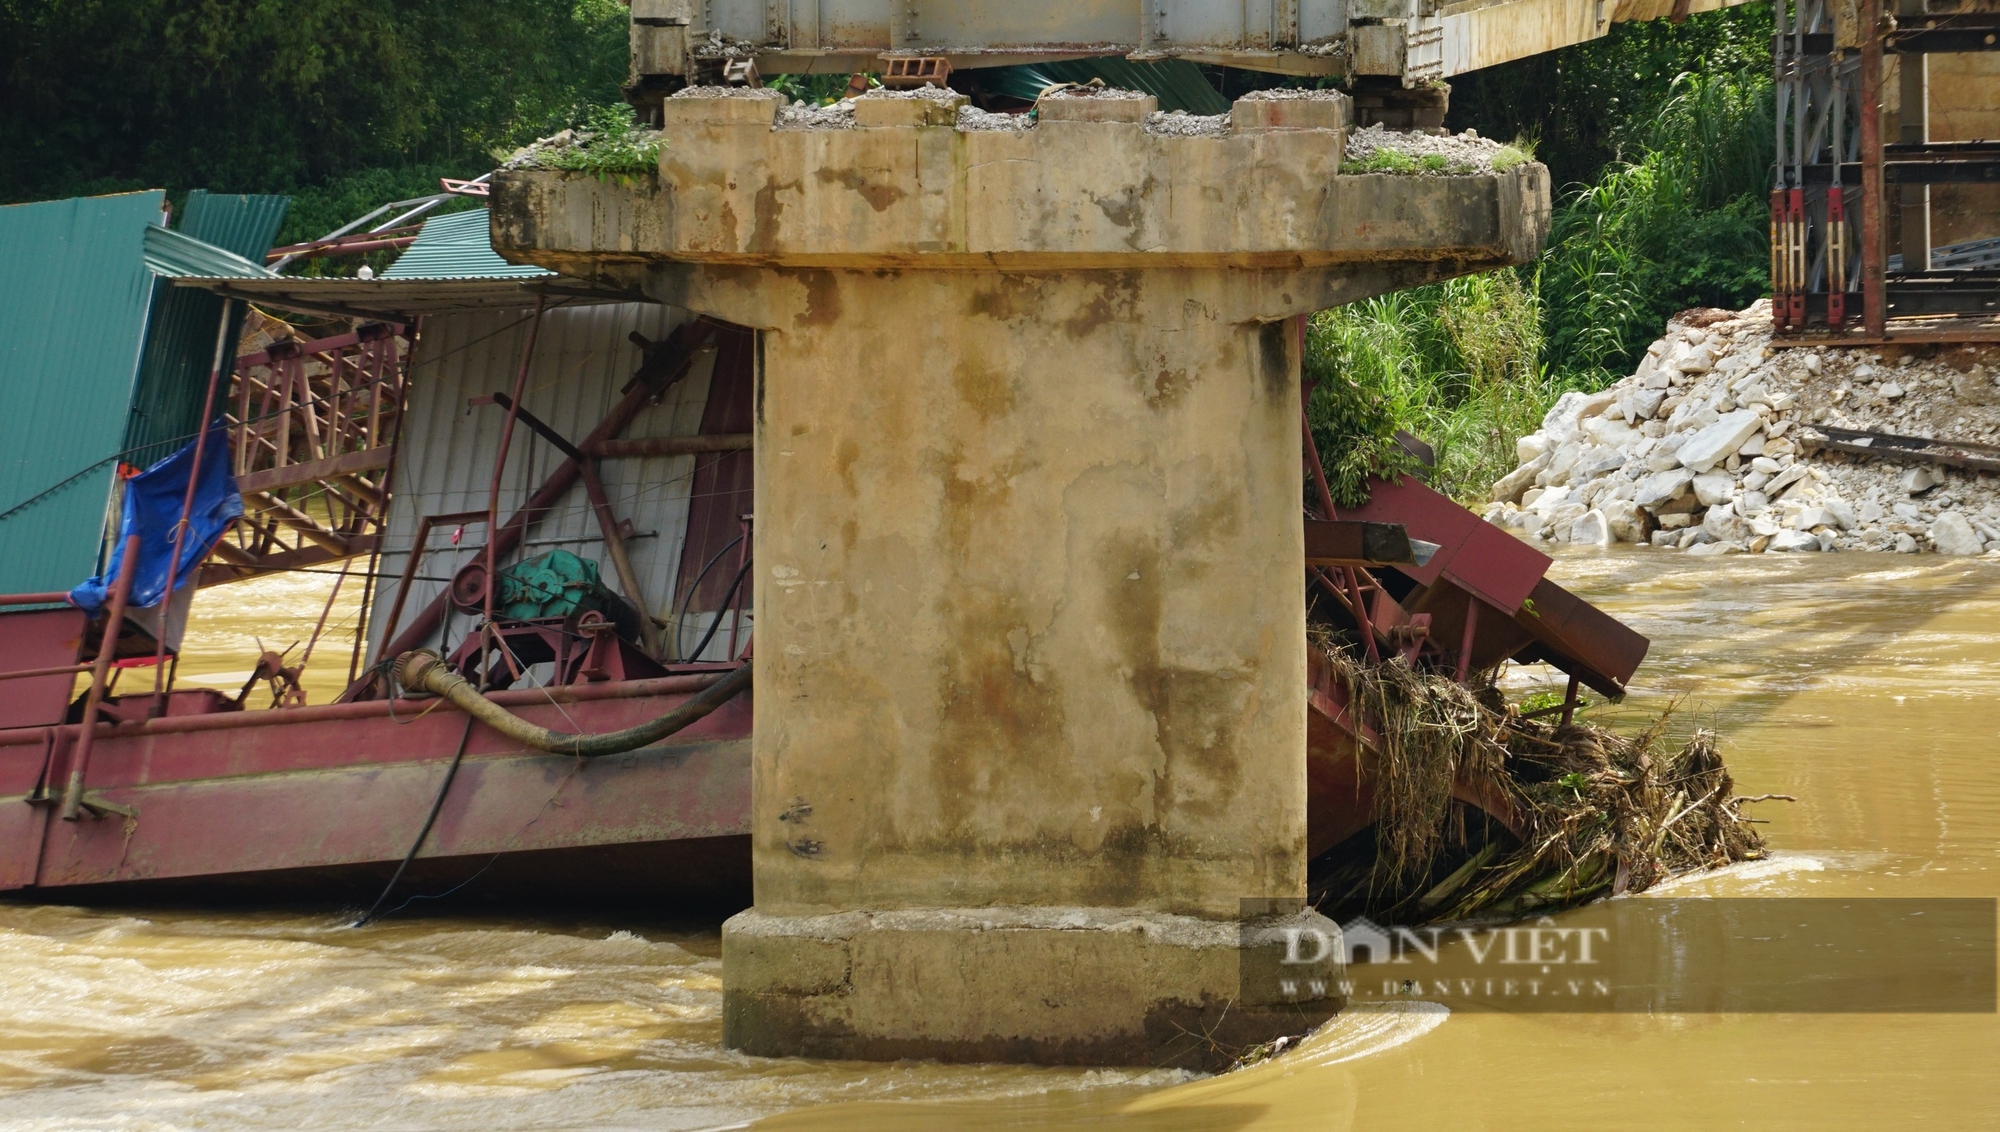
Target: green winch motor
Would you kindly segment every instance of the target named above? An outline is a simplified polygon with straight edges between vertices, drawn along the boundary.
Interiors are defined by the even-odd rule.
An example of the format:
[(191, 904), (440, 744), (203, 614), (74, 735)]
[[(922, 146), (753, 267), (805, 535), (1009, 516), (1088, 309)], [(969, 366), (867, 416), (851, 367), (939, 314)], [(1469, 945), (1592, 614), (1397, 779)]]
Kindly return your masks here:
[(586, 611), (596, 611), (612, 622), (623, 637), (636, 639), (639, 615), (631, 605), (601, 583), (598, 562), (583, 559), (565, 550), (554, 550), (501, 571), (495, 593), (503, 619), (518, 621), (570, 617)]

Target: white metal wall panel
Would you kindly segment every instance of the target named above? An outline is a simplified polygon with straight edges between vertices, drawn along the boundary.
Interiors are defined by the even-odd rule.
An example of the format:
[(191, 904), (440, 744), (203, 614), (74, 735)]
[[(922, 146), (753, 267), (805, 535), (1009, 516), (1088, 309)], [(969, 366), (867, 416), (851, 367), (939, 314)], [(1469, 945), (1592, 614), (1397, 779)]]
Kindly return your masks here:
[[(511, 390), (526, 341), (532, 310), (471, 312), (428, 318), (412, 362), (410, 400), (404, 423), (378, 590), (370, 620), (371, 657), (378, 647), (421, 516), (485, 509), (505, 411), (494, 403), (468, 408), (469, 399)], [(522, 405), (576, 444), (614, 407), (642, 358), (628, 336), (633, 330), (656, 342), (689, 316), (682, 310), (646, 303), (557, 308), (544, 314)], [(627, 548), (653, 614), (667, 618), (683, 541), (696, 456), (602, 460), (602, 476), (615, 513), (636, 528)], [(580, 481), (552, 511), (529, 527), (526, 544), (501, 566), (559, 547), (598, 563), (606, 586), (621, 591)], [(624, 436), (690, 436), (698, 434), (715, 354), (708, 348), (659, 404), (643, 408)], [(406, 623), (487, 543), (483, 523), (466, 525), (456, 547), (451, 525), (433, 530), (402, 615)], [(524, 425), (517, 425), (500, 494), (499, 513), (503, 524), (565, 458)], [(447, 631), (454, 642), (468, 629), (467, 619), (454, 613)]]

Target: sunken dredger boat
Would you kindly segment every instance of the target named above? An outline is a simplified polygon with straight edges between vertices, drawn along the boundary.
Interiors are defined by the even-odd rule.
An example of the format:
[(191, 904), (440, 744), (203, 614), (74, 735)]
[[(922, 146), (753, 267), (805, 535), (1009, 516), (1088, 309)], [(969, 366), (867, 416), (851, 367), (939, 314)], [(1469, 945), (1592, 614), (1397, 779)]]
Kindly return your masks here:
[[(0, 209), (0, 237), (52, 232), (43, 246), (69, 266), (37, 297), (49, 347), (0, 389), (15, 455), (0, 473), (5, 586), (0, 631), (0, 889), (64, 900), (236, 892), (258, 899), (371, 899), (395, 876), (404, 891), (527, 900), (642, 898), (741, 906), (749, 900), (755, 508), (756, 335), (599, 285), (502, 261), (479, 209), (421, 219), (427, 209), (481, 187), (454, 183), (436, 197), (396, 203), (313, 244), (272, 250), (282, 199), (196, 195), (168, 227), (156, 193)], [(1504, 661), (1543, 661), (1569, 674), (1569, 697), (1536, 723), (1495, 702), (1494, 715), (1554, 735), (1569, 724), (1581, 687), (1619, 698), (1647, 650), (1645, 639), (1546, 579), (1549, 559), (1413, 479), (1377, 484), (1365, 507), (1336, 511), (1308, 442), (1305, 546), (1312, 632), (1309, 836), (1327, 894), (1352, 893), (1355, 848), (1409, 840), (1406, 781), (1380, 764), (1406, 747), (1383, 712), (1380, 670), (1472, 688)], [(363, 593), (354, 648), (264, 655), (239, 691), (175, 679), (194, 592), (300, 569), (336, 573)], [(1423, 867), (1474, 872), (1538, 830), (1531, 797), (1470, 756), (1443, 766), (1421, 819), (1489, 831)], [(378, 277), (276, 275), (265, 262), (406, 248)], [(345, 668), (345, 689), (329, 703), (305, 703), (301, 666)], [(1599, 892), (1631, 867), (1620, 859), (1563, 891)], [(1385, 812), (1402, 823), (1393, 839), (1374, 832)]]

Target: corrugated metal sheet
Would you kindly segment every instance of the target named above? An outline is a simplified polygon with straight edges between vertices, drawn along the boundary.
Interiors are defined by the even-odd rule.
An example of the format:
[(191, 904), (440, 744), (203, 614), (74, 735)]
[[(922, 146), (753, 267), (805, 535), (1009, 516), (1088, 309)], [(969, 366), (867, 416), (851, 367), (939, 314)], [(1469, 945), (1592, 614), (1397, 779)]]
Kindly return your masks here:
[[(512, 388), (532, 310), (461, 312), (426, 319), (415, 355), (378, 591), (370, 623), (371, 645), (377, 648), (421, 516), (484, 510), (505, 412), (494, 404), (468, 407), (468, 400)], [(637, 303), (556, 309), (545, 314), (522, 404), (573, 442), (582, 440), (614, 406), (642, 358), (627, 336), (634, 331), (657, 341), (688, 316), (678, 309)], [(652, 612), (666, 618), (675, 588), (696, 456), (604, 460), (601, 471), (616, 515), (631, 522), (637, 533), (627, 544)], [(509, 559), (516, 562), (558, 547), (599, 562), (603, 579), (616, 590), (617, 581), (580, 483), (554, 512), (529, 529), (526, 546)], [(696, 435), (700, 430), (716, 352), (710, 349), (659, 404), (644, 409), (624, 434), (631, 437)], [(454, 547), (451, 528), (434, 531), (405, 608), (407, 618), (442, 590), (445, 581), (485, 546), (484, 524), (468, 524)], [(523, 426), (516, 431), (499, 504), (503, 523), (565, 458)], [(455, 645), (471, 623), (456, 613), (446, 622), (445, 635)]]
[(546, 269), (509, 263), (497, 254), (491, 247), (489, 210), (478, 209), (432, 218), (424, 223), (416, 240), (380, 278), (387, 279), (521, 278), (555, 275)]
[(1086, 83), (1097, 77), (1113, 88), (1144, 91), (1157, 97), (1161, 111), (1183, 110), (1190, 114), (1215, 115), (1230, 112), (1230, 101), (1213, 88), (1195, 64), (1177, 59), (1136, 63), (1116, 55), (1089, 59), (1052, 61), (1006, 67), (982, 68), (972, 73), (985, 90), (1032, 101), (1048, 85), (1065, 82)]
[(154, 273), (171, 277), (192, 277), (271, 278), (275, 274), (237, 254), (174, 231), (156, 226), (146, 230), (142, 256), (147, 268)]
[(95, 572), (109, 496), (146, 328), (153, 279), (142, 263), (145, 228), (158, 222), (164, 193), (147, 192), (0, 207), (0, 592), (40, 592), (69, 588)]
[[(207, 292), (173, 287), (163, 280), (155, 287), (145, 344), (123, 443), (126, 462), (143, 467), (172, 453), (199, 431), (199, 418), (214, 355), (218, 324), (224, 312), (224, 300)], [(155, 227), (146, 231), (145, 256), (150, 270), (173, 267), (163, 274), (270, 276), (260, 264), (289, 208), (288, 196), (213, 194), (195, 189), (188, 195), (177, 232)], [(239, 305), (225, 336), (232, 356), (243, 313)]]

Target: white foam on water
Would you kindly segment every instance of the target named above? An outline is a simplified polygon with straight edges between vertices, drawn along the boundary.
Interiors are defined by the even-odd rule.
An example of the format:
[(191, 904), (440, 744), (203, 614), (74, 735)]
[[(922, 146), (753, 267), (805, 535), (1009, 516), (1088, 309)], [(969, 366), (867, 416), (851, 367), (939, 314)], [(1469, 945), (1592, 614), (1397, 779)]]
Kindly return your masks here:
[(1294, 1065), (1331, 1066), (1383, 1053), (1426, 1035), (1445, 1023), (1451, 1012), (1444, 1004), (1414, 1001), (1410, 1002), (1374, 1003), (1350, 1006), (1306, 1039), (1297, 1052), (1284, 1060)]

